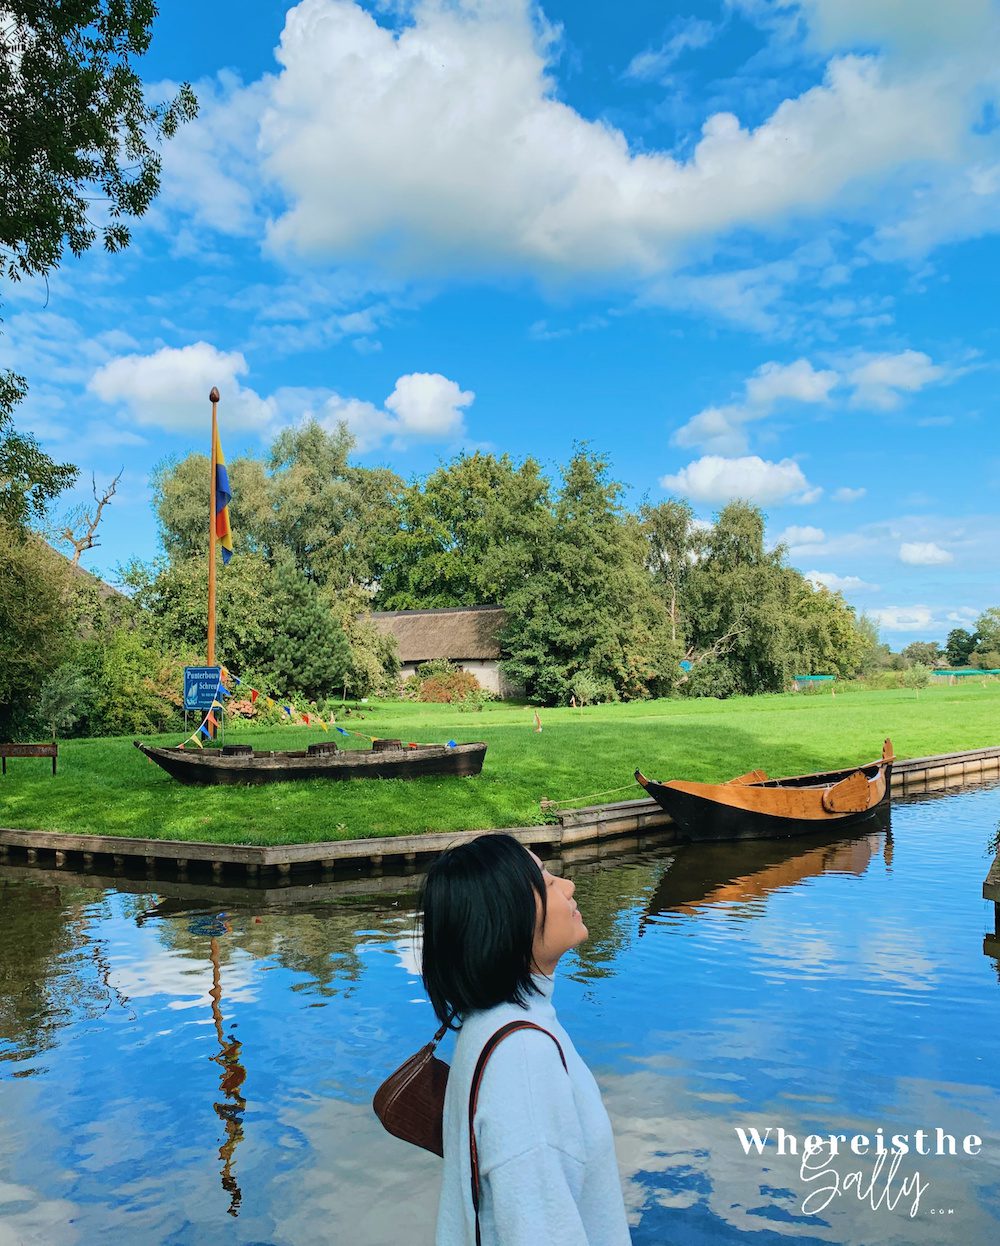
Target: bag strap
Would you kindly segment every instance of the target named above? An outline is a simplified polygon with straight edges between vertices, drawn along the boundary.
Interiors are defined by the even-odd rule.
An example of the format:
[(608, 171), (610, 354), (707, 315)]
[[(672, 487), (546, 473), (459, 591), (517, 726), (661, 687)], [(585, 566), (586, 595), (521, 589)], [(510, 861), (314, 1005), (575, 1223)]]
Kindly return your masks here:
[(469, 1136), (470, 1142), (472, 1198), (475, 1215), (476, 1246), (480, 1246), (479, 1204), (480, 1200), (478, 1155), (474, 1129), (474, 1119), (482, 1077), (489, 1057), (502, 1040), (514, 1032), (525, 1029), (534, 1029), (548, 1035), (556, 1043), (564, 1069), (569, 1073), (562, 1047), (553, 1034), (537, 1024), (527, 1021), (513, 1021), (503, 1026), (491, 1036), (481, 1051), (473, 1077), (469, 1101)]

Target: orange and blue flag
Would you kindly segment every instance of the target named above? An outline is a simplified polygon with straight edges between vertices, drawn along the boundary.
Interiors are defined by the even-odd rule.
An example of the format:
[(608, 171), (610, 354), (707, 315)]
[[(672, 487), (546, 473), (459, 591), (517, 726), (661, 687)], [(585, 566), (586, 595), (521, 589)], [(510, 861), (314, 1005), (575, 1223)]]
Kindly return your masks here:
[(229, 511), (231, 493), (226, 463), (216, 427), (215, 438), (215, 446), (216, 478), (215, 482), (216, 498), (215, 533), (221, 544), (222, 559), (225, 566), (233, 555), (233, 542)]

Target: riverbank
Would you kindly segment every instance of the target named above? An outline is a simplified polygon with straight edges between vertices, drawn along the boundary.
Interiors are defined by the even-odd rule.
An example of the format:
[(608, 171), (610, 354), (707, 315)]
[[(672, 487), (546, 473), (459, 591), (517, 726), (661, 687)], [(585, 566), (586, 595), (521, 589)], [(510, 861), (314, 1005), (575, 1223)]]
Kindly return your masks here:
[[(890, 735), (900, 758), (950, 752), (996, 743), (1000, 684), (960, 687), (930, 687), (923, 691), (850, 692), (834, 696), (797, 694), (728, 700), (676, 700), (541, 711), (542, 732), (535, 732), (532, 708), (494, 703), (478, 713), (460, 713), (453, 707), (381, 701), (344, 720), (344, 726), (367, 734), (425, 741), (483, 739), (490, 746), (480, 778), (331, 783), (322, 780), (251, 788), (197, 788), (181, 786), (139, 755), (129, 739), (70, 740), (60, 744), (59, 773), (53, 778), (44, 762), (27, 760), (11, 763), (0, 785), (0, 826), (83, 834), (239, 844), (277, 845), (404, 835), (423, 832), (529, 826), (547, 820), (539, 801), (580, 797), (581, 805), (642, 795), (631, 783), (634, 768), (659, 778), (723, 779), (757, 766), (779, 775), (865, 762), (879, 756), (883, 738)], [(258, 748), (299, 748), (328, 735), (303, 727), (260, 729), (245, 726), (228, 732), (228, 740), (252, 742)], [(155, 737), (155, 743), (176, 744), (174, 735)]]

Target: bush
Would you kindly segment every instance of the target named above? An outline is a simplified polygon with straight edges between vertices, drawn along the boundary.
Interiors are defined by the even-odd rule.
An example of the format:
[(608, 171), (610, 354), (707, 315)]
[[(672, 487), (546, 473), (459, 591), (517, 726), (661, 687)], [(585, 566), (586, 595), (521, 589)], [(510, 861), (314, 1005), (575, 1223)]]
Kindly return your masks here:
[(692, 668), (686, 681), (680, 684), (679, 691), (684, 695), (695, 697), (714, 697), (718, 699), (724, 699), (736, 694), (739, 690), (737, 678), (725, 662), (715, 659), (708, 659)]
[(399, 692), (403, 699), (432, 703), (447, 703), (464, 702), (468, 697), (485, 693), (475, 676), (446, 659), (436, 659), (420, 664), (415, 675), (404, 681)]

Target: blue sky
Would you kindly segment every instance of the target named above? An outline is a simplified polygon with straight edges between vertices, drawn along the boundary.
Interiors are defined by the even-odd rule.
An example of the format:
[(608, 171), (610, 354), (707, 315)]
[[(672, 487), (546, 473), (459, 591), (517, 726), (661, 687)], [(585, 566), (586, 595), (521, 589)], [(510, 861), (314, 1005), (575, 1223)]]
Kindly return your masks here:
[(994, 0), (720, 0), (716, 3), (530, 4), (523, 0), (305, 0), (299, 4), (169, 1), (142, 70), (154, 97), (189, 78), (201, 99), (201, 116), (165, 149), (163, 192), (124, 255), (69, 259), (48, 284), (7, 287), (0, 361), (26, 374), (32, 391), (18, 418), (51, 452), (81, 465), (78, 498), (125, 466), (123, 481), (88, 566), (107, 575), (118, 562), (158, 552), (147, 478), (158, 461), (208, 447), (208, 388), (219, 385), (226, 456), (262, 449), (279, 428), (307, 416), (352, 425), (360, 461), (420, 475), (465, 447), (535, 455), (554, 471), (581, 438), (609, 455), (633, 502), (683, 494), (706, 519), (734, 494), (760, 502), (795, 563), (874, 616), (893, 645), (943, 636), (998, 602), (1000, 448), (993, 420), (1000, 344), (994, 311), (1000, 222), (1000, 13)]

